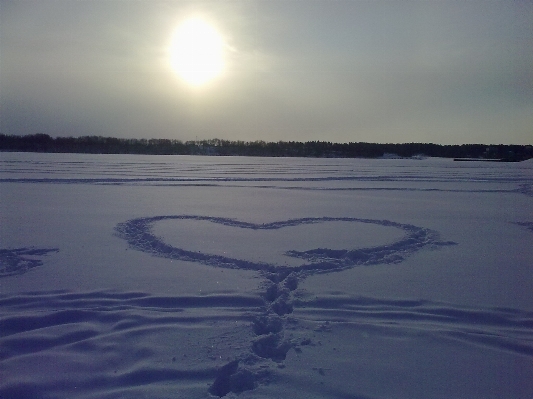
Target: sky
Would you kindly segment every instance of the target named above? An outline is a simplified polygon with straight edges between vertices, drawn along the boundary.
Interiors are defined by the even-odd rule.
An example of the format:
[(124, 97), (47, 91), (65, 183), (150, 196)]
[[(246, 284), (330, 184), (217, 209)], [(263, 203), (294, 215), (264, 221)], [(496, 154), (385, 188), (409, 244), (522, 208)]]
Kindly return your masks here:
[[(187, 140), (220, 138), (230, 140), (365, 142), (386, 143), (420, 142), (442, 144), (533, 144), (533, 2), (526, 0), (433, 0), (417, 1), (345, 0), (175, 1), (138, 0), (0, 0), (0, 133), (18, 135), (45, 133), (54, 137), (91, 135), (128, 138), (161, 138)], [(223, 66), (220, 73), (205, 84), (195, 85), (181, 78), (173, 63), (176, 32), (183, 22), (193, 17), (203, 21), (219, 34)]]

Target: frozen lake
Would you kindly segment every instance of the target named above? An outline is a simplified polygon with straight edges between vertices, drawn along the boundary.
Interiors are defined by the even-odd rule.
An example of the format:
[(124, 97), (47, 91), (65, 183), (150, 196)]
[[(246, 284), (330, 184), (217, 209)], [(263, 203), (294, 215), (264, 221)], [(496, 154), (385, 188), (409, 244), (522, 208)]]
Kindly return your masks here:
[(0, 398), (337, 398), (533, 398), (533, 160), (517, 163), (457, 162), (447, 159), (389, 160), (0, 153)]

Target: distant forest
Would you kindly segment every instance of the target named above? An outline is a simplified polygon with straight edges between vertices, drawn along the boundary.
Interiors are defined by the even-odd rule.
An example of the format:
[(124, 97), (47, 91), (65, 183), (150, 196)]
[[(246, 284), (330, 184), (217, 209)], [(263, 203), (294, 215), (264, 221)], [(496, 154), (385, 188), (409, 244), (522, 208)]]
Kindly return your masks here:
[(21, 136), (0, 134), (0, 151), (7, 151), (61, 153), (118, 154), (190, 155), (237, 156), (289, 157), (369, 158), (388, 157), (412, 157), (421, 156), (455, 158), (475, 158), (510, 161), (520, 161), (533, 158), (533, 145), (492, 145), (478, 144), (444, 145), (421, 143), (389, 144), (365, 143), (361, 142), (337, 143), (322, 141), (297, 142), (291, 141), (266, 142), (262, 141), (234, 141), (215, 139), (195, 141), (185, 141), (165, 139), (126, 139), (96, 136), (72, 137), (52, 137), (46, 134), (39, 133), (31, 135)]

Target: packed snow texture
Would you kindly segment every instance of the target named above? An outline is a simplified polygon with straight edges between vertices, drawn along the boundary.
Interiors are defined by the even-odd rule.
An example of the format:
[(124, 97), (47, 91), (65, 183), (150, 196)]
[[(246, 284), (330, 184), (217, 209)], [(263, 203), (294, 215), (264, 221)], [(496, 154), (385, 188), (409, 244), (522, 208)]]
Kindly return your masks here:
[(533, 162), (510, 163), (456, 162), (445, 159), (325, 159), (0, 153), (0, 398), (373, 398), (533, 398)]

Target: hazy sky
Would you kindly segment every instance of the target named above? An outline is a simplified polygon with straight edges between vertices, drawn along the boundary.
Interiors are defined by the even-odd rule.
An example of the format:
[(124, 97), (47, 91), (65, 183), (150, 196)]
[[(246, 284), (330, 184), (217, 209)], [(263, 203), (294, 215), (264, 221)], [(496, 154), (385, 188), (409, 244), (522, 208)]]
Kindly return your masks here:
[[(6, 134), (46, 133), (55, 136), (97, 135), (130, 138), (264, 140), (358, 142), (429, 142), (445, 144), (477, 143), (533, 144), (533, 1), (527, 0), (326, 1), (300, 0), (226, 1), (40, 0), (34, 1), (0, 0), (0, 132)], [(181, 21), (192, 15), (200, 16), (219, 32), (224, 43), (224, 70), (214, 80), (199, 87), (190, 86), (179, 77), (169, 61), (171, 39)]]

